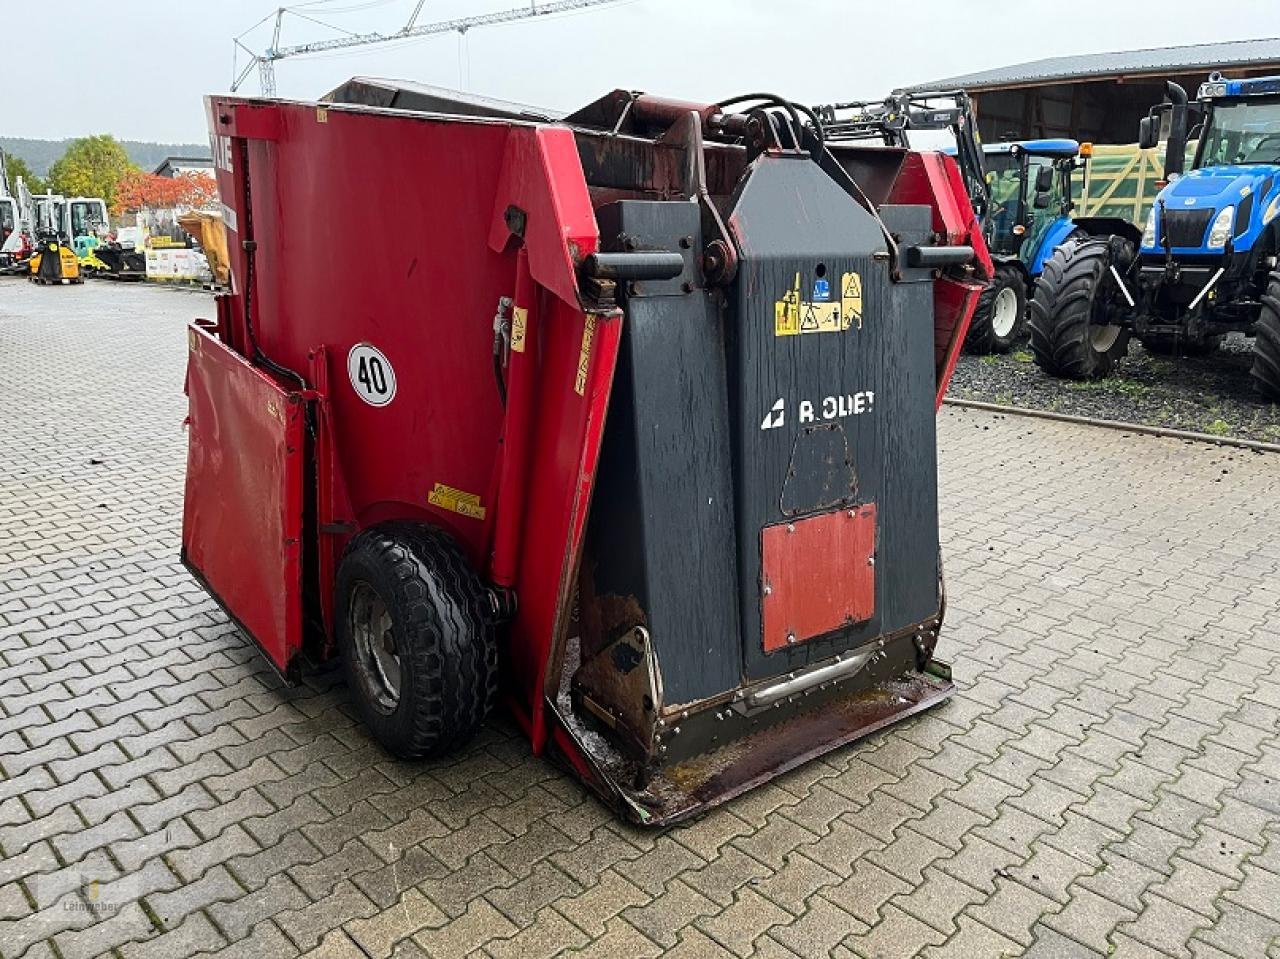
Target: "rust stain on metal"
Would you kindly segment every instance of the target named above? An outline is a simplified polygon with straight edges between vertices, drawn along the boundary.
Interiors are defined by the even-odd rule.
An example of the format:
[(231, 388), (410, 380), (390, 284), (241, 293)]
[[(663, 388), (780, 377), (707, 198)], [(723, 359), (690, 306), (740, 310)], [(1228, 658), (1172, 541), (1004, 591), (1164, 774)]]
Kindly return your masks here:
[(887, 680), (830, 701), (793, 718), (662, 770), (645, 792), (634, 797), (652, 811), (654, 825), (675, 822), (711, 808), (816, 757), (876, 731), (948, 698), (954, 691), (952, 684), (916, 672), (900, 678)]

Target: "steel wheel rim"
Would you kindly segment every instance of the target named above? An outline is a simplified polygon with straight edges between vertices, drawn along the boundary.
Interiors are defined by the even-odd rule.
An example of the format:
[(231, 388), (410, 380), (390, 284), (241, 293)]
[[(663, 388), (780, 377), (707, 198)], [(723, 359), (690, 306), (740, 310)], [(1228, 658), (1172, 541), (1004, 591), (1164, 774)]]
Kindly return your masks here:
[(1005, 338), (1012, 333), (1017, 323), (1018, 316), (1016, 291), (1009, 287), (1004, 287), (997, 292), (992, 307), (992, 328), (995, 335), (1000, 338)]
[(1122, 328), (1118, 325), (1092, 325), (1090, 329), (1090, 341), (1095, 352), (1105, 353), (1114, 347), (1119, 337)]
[(348, 615), (348, 624), (353, 641), (356, 670), (369, 702), (380, 712), (387, 714), (394, 712), (400, 702), (401, 680), (401, 664), (396, 645), (390, 613), (385, 603), (375, 590), (365, 582), (358, 582), (353, 588)]

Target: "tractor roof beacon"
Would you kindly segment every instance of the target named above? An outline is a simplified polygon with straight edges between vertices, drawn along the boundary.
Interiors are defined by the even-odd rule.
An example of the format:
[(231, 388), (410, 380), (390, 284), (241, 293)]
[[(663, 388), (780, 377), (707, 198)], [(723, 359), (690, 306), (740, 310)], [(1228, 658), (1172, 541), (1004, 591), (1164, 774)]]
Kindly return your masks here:
[[(939, 702), (952, 692), (948, 668), (933, 657), (943, 614), (936, 515), (935, 414), (990, 264), (956, 164), (944, 156), (825, 142), (822, 124), (805, 107), (764, 94), (708, 105), (617, 90), (560, 121), (434, 95), (430, 112), (412, 109), (412, 90), (390, 110), (349, 87), (346, 102), (305, 103), (215, 96), (206, 101), (235, 280), (210, 321), (189, 328), (189, 454), (182, 540), (184, 561), (287, 678), (308, 658), (342, 655), (355, 705), (377, 740), (402, 757), (436, 756), (465, 742), (501, 698), (540, 754), (552, 753), (633, 821), (656, 824), (690, 816), (840, 745)], [(353, 231), (376, 233), (391, 208), (431, 227), (381, 247), (359, 270), (317, 274), (310, 265)], [(328, 196), (333, 216), (315, 217), (315, 196)]]
[[(1280, 274), (1277, 270), (1280, 231), (1280, 77), (1232, 80), (1215, 73), (1202, 85), (1193, 104), (1179, 85), (1168, 83), (1165, 101), (1153, 107), (1139, 127), (1139, 146), (1155, 147), (1162, 126), (1167, 126), (1166, 184), (1157, 196), (1137, 245), (1110, 241), (1106, 250), (1097, 245), (1086, 251), (1073, 251), (1063, 257), (1060, 288), (1047, 292), (1042, 309), (1047, 337), (1060, 339), (1081, 309), (1069, 305), (1071, 283), (1084, 267), (1069, 265), (1068, 260), (1093, 262), (1103, 280), (1088, 305), (1091, 344), (1107, 343), (1112, 328), (1119, 343), (1136, 334), (1150, 349), (1187, 353), (1211, 351), (1226, 332), (1238, 331), (1255, 336), (1252, 379), (1263, 396), (1280, 402)], [(1068, 375), (1101, 375), (1111, 368), (1084, 357), (1075, 370), (1047, 367)], [(1182, 172), (1187, 138), (1198, 139), (1190, 171)]]

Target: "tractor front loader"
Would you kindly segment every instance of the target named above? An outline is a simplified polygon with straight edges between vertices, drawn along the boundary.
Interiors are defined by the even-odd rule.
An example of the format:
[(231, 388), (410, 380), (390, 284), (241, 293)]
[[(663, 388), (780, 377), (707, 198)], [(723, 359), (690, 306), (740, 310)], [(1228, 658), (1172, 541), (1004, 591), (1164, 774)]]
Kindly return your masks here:
[[(501, 700), (541, 754), (552, 753), (631, 820), (655, 825), (693, 815), (824, 752), (940, 702), (953, 692), (947, 666), (934, 657), (944, 610), (938, 539), (934, 416), (989, 266), (956, 162), (940, 155), (827, 143), (817, 117), (781, 97), (756, 96), (707, 105), (618, 90), (559, 121), (436, 95), (428, 112), (340, 102), (302, 103), (211, 96), (207, 105), (229, 242), (233, 291), (218, 297), (216, 318), (190, 327), (190, 446), (183, 533), (183, 560), (288, 680), (312, 660), (341, 655), (354, 701), (376, 739), (400, 757), (434, 757), (463, 743)], [(424, 228), (380, 249), (358, 273), (312, 271), (346, 236), (380, 234), (390, 210)]]

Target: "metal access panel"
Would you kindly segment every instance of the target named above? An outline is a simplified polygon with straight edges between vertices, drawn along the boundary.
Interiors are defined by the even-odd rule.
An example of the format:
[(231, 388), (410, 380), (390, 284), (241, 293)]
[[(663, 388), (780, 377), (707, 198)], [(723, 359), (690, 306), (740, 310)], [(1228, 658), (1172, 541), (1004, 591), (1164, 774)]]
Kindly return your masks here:
[(665, 706), (692, 703), (737, 687), (741, 677), (733, 494), (726, 377), (725, 320), (710, 292), (701, 288), (694, 257), (702, 248), (699, 212), (696, 204), (626, 200), (604, 206), (596, 212), (606, 248), (684, 250), (685, 272), (672, 280), (631, 282), (625, 295), (623, 337), (589, 525), (583, 577), (590, 585), (583, 611), (586, 655), (635, 626), (646, 627), (658, 659)]
[(869, 620), (874, 613), (876, 512), (874, 503), (841, 510), (767, 527), (762, 532), (763, 647), (767, 654)]
[[(729, 220), (741, 257), (732, 298), (733, 332), (729, 348), (729, 382), (733, 445), (739, 614), (745, 677), (755, 680), (798, 669), (935, 616), (939, 608), (932, 283), (892, 276), (887, 239), (871, 213), (805, 158), (760, 157), (735, 198)], [(790, 525), (805, 532), (808, 547), (792, 551), (778, 545)], [(813, 519), (840, 515), (842, 522)]]
[(183, 530), (183, 561), (282, 672), (302, 645), (302, 547), (305, 404), (300, 394), (287, 391), (217, 339), (195, 326), (189, 329), (188, 391), (190, 432)]

